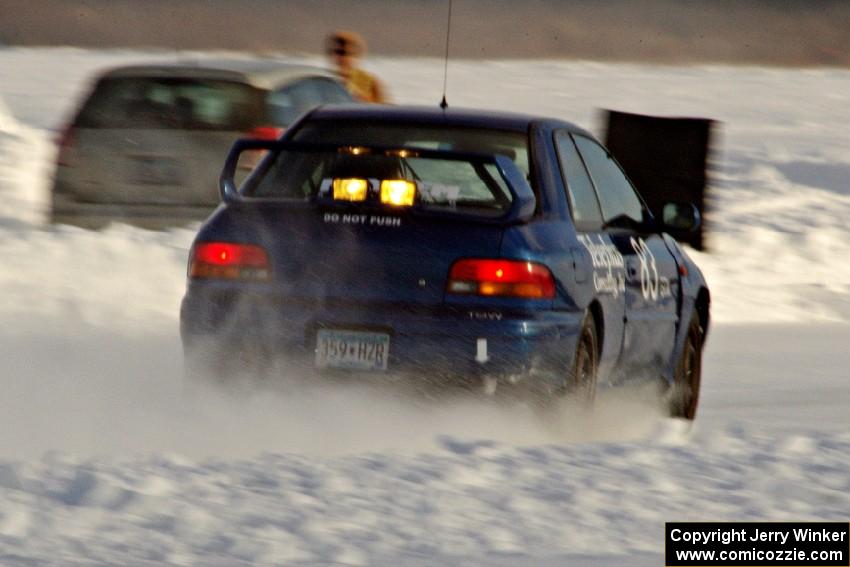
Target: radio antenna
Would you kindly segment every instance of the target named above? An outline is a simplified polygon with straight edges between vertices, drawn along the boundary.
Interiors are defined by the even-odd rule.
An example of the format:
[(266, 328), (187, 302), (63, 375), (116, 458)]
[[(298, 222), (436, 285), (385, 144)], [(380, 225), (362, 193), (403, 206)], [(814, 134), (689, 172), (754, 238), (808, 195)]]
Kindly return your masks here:
[(446, 97), (447, 83), (447, 70), (449, 54), (450, 38), (452, 7), (452, 0), (449, 0), (448, 11), (448, 15), (445, 50), (444, 67), (444, 79), (442, 100), (439, 105), (444, 111), (448, 106)]

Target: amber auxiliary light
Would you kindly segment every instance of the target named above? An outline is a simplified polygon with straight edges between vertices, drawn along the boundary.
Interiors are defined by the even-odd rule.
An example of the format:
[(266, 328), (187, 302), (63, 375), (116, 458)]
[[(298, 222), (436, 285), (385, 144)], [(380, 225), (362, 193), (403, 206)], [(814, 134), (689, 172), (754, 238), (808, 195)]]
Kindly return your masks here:
[(333, 188), (333, 200), (357, 202), (366, 200), (369, 187), (368, 180), (359, 178), (339, 178), (333, 180), (332, 186)]
[(413, 206), (416, 191), (416, 183), (405, 180), (382, 180), (380, 187), (380, 198), (382, 203), (398, 207), (405, 206)]

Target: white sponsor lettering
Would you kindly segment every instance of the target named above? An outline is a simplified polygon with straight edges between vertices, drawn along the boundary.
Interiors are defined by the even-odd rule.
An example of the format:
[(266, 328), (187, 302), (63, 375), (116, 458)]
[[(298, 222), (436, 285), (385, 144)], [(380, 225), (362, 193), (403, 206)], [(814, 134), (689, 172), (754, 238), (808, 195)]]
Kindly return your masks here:
[(594, 242), (590, 235), (583, 234), (578, 237), (579, 241), (586, 247), (591, 257), (591, 262), (594, 269), (593, 280), (595, 290), (599, 293), (608, 293), (616, 297), (625, 292), (625, 275), (624, 271), (625, 263), (623, 256), (614, 245), (607, 243), (601, 235), (596, 235), (598, 242)]
[(593, 277), (593, 281), (596, 291), (602, 293), (610, 293), (616, 298), (620, 293), (625, 291), (625, 279), (622, 273), (615, 275), (610, 273), (606, 274), (601, 274), (598, 272), (594, 272)]

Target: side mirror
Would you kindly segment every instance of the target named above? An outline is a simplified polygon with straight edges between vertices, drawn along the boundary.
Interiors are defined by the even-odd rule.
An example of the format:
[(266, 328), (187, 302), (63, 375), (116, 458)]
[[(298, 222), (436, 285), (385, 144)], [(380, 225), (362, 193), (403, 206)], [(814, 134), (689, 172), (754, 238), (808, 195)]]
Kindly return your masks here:
[(698, 230), (701, 224), (701, 215), (697, 207), (691, 203), (684, 203), (670, 202), (665, 204), (662, 210), (662, 224), (663, 228), (674, 233), (692, 233)]

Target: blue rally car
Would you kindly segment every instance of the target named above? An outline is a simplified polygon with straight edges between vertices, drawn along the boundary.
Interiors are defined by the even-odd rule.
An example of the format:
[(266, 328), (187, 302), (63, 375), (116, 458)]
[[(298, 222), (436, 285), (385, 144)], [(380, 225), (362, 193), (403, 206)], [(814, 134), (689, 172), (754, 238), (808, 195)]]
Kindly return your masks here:
[[(278, 141), (241, 140), (234, 145), (221, 176), (222, 203), (201, 228), (190, 251), (187, 291), (181, 307), (181, 329), (188, 371), (215, 374), (222, 379), (248, 359), (284, 356), (287, 364), (370, 373), (389, 372), (480, 381), (491, 388), (503, 381), (527, 383), (549, 396), (568, 391), (589, 399), (598, 388), (642, 377), (661, 378), (672, 415), (693, 419), (698, 401), (702, 346), (709, 322), (709, 292), (699, 269), (665, 231), (695, 231), (701, 219), (693, 204), (670, 202), (660, 218), (653, 218), (617, 162), (591, 134), (568, 122), (519, 115), (432, 108), (364, 106), (318, 108), (301, 117)], [(234, 183), (242, 155), (252, 164), (264, 156), (239, 188)]]

